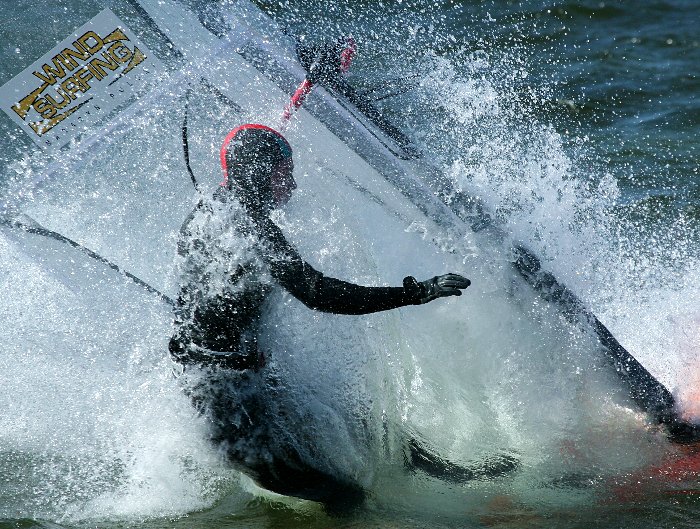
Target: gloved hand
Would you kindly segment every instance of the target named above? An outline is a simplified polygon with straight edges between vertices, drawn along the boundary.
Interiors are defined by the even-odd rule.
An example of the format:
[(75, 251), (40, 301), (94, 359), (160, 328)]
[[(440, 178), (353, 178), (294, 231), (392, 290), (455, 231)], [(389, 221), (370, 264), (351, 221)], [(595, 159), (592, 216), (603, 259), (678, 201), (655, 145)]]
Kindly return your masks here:
[(403, 284), (404, 288), (410, 296), (414, 296), (415, 304), (424, 304), (440, 297), (453, 296), (459, 296), (462, 294), (461, 289), (466, 289), (471, 284), (470, 280), (458, 274), (450, 273), (437, 276), (425, 281), (419, 282), (413, 277), (409, 276), (404, 279)]

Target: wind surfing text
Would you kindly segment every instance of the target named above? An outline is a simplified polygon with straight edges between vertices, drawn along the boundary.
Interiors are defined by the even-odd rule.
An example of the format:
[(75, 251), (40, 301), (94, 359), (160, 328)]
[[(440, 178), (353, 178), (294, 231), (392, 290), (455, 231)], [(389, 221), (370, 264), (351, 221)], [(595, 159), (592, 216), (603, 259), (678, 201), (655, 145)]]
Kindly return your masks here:
[(111, 111), (135, 97), (153, 83), (157, 72), (163, 71), (161, 63), (126, 27), (110, 10), (105, 9), (95, 17), (25, 70), (0, 88), (0, 102), (4, 111), (30, 135), (35, 142), (45, 146), (63, 145), (109, 115)]

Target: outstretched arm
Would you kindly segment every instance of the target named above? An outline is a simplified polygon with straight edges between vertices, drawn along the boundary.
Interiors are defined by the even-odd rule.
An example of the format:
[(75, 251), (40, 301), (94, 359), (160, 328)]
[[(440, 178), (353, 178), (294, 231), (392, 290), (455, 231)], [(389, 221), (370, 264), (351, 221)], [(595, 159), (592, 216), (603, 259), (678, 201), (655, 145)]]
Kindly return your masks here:
[(308, 307), (319, 311), (341, 314), (365, 314), (392, 309), (417, 303), (416, 297), (409, 291), (403, 287), (370, 287), (362, 286), (325, 276), (303, 261), (301, 263), (282, 267), (277, 274), (272, 272), (276, 279), (293, 295)]
[(441, 275), (420, 283), (410, 276), (405, 278), (402, 287), (366, 287), (325, 276), (303, 260), (296, 250), (288, 243), (277, 226), (267, 220), (262, 230), (269, 245), (265, 258), (268, 262), (273, 277), (287, 290), (304, 304), (312, 309), (339, 314), (364, 314), (392, 309), (408, 305), (426, 303), (438, 297), (461, 294), (460, 290), (469, 286), (469, 280), (455, 274)]

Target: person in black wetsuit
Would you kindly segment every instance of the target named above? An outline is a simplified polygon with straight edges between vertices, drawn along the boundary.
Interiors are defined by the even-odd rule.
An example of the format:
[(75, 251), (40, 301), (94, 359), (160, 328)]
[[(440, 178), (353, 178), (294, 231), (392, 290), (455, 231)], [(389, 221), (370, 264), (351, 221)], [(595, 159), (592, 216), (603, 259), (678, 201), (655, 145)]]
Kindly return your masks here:
[(282, 135), (263, 125), (248, 124), (233, 130), (227, 137), (221, 150), (221, 160), (225, 176), (224, 182), (211, 198), (201, 200), (183, 224), (178, 245), (182, 276), (175, 318), (175, 331), (169, 347), (173, 359), (182, 365), (190, 395), (197, 407), (211, 419), (213, 441), (222, 447), (228, 460), (262, 486), (275, 492), (330, 504), (336, 502), (355, 503), (363, 497), (362, 488), (347, 477), (338, 475), (312, 462), (303, 449), (285, 436), (276, 426), (281, 417), (292, 416), (279, 392), (279, 385), (265, 367), (265, 358), (256, 345), (263, 301), (275, 284), (281, 286), (311, 309), (338, 314), (359, 315), (427, 302), (440, 297), (459, 295), (471, 282), (458, 274), (446, 274), (421, 282), (408, 275), (400, 287), (365, 287), (325, 276), (303, 260), (269, 216), (270, 211), (285, 204), (296, 186), (293, 176), (292, 149)]

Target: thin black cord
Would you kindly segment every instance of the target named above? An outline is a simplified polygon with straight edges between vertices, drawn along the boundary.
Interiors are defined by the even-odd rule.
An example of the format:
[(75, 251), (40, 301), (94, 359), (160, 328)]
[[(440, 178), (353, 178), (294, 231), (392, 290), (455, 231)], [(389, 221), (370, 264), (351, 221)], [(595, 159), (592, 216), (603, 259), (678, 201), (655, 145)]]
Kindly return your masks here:
[(379, 101), (400, 95), (408, 92), (414, 89), (419, 84), (412, 84), (399, 90), (382, 96), (374, 98), (373, 101)]
[(190, 163), (188, 136), (188, 119), (189, 99), (191, 88), (188, 88), (185, 98), (185, 107), (184, 118), (182, 126), (182, 141), (185, 163), (195, 189), (198, 189), (198, 184)]
[(17, 219), (11, 221), (6, 219), (0, 219), (0, 224), (13, 228), (22, 230), (29, 233), (50, 238), (69, 245), (96, 260), (106, 265), (113, 270), (125, 276), (149, 292), (156, 295), (163, 301), (171, 306), (175, 306), (174, 300), (131, 273), (123, 269), (108, 259), (100, 255), (83, 245), (63, 235), (45, 228), (32, 220), (32, 224), (25, 223)]
[[(188, 132), (188, 126), (189, 104), (190, 96), (192, 89), (188, 87), (185, 97), (185, 109), (182, 127), (182, 140), (183, 152), (186, 165), (188, 171), (195, 189), (199, 189), (197, 180), (191, 167), (189, 151)], [(238, 113), (242, 113), (242, 108), (203, 77), (200, 80), (200, 85), (213, 94), (218, 100)]]

